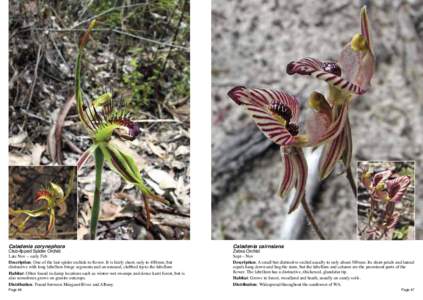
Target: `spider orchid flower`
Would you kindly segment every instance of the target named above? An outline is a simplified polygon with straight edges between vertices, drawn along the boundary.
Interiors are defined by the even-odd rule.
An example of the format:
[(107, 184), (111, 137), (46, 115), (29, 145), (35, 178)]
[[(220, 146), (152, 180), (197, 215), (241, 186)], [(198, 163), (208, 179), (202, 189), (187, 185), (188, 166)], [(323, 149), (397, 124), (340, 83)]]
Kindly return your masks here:
[(95, 238), (96, 229), (99, 213), (100, 206), (99, 201), (102, 168), (105, 161), (111, 169), (121, 176), (125, 181), (133, 184), (141, 191), (146, 213), (147, 226), (150, 226), (150, 212), (147, 198), (160, 201), (164, 201), (161, 197), (154, 195), (152, 191), (145, 185), (138, 168), (133, 158), (122, 151), (112, 143), (111, 138), (114, 135), (124, 140), (132, 141), (139, 135), (140, 131), (139, 126), (131, 120), (128, 113), (124, 111), (120, 111), (113, 103), (111, 93), (106, 93), (88, 104), (84, 103), (81, 85), (81, 62), (85, 47), (89, 40), (91, 32), (95, 24), (95, 20), (90, 23), (90, 25), (80, 40), (76, 64), (75, 83), (75, 92), (77, 105), (77, 109), (81, 122), (90, 136), (93, 142), (92, 146), (82, 154), (77, 164), (77, 169), (81, 168), (91, 156), (94, 156), (96, 164), (96, 187), (94, 197), (95, 199), (92, 211), (91, 226), (91, 238)]
[[(375, 61), (370, 32), (368, 17), (366, 7), (361, 8), (361, 33), (357, 33), (341, 52), (337, 62), (329, 61), (322, 61), (312, 58), (305, 58), (292, 62), (287, 65), (287, 73), (291, 75), (297, 74), (310, 76), (326, 82), (329, 86), (328, 98), (332, 113), (335, 118), (339, 113), (339, 106), (349, 102), (355, 97), (366, 93), (370, 86), (370, 82), (374, 73), (375, 65)], [(327, 178), (335, 168), (336, 162), (342, 159), (347, 171), (351, 172), (352, 147), (352, 141), (350, 123), (347, 117), (343, 124), (343, 132), (336, 138), (325, 144), (319, 165), (321, 179)], [(351, 185), (354, 184), (349, 177)], [(353, 189), (355, 193), (355, 183)], [(351, 176), (349, 172), (347, 176)]]
[(19, 224), (18, 229), (19, 231), (23, 232), (28, 221), (32, 218), (36, 218), (40, 217), (49, 216), (49, 221), (46, 232), (46, 236), (54, 229), (56, 217), (56, 208), (60, 208), (64, 203), (66, 198), (62, 189), (60, 186), (52, 182), (51, 182), (49, 187), (43, 188), (37, 192), (34, 202), (37, 203), (42, 203), (41, 207), (33, 210), (13, 210), (10, 212), (14, 215), (23, 214), (27, 215), (23, 222)]

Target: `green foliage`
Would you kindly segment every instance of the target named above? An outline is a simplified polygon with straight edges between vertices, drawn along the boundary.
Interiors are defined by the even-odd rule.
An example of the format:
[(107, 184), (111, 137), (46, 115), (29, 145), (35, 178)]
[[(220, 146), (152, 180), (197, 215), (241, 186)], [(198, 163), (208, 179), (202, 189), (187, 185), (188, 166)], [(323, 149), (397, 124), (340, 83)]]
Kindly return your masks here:
[(135, 48), (130, 51), (132, 53), (129, 64), (129, 70), (123, 74), (123, 81), (127, 88), (131, 93), (129, 101), (126, 99), (125, 103), (131, 102), (131, 106), (140, 107), (149, 106), (152, 102), (166, 98), (178, 99), (188, 97), (190, 92), (189, 87), (189, 62), (187, 58), (177, 53), (171, 57), (167, 57), (167, 52), (162, 52), (155, 55), (145, 55), (144, 61), (139, 57), (143, 55), (141, 48)]
[(409, 226), (404, 226), (400, 228), (395, 230), (393, 233), (392, 238), (394, 240), (406, 240), (408, 235)]
[[(112, 32), (112, 34), (100, 31), (96, 33), (98, 40), (105, 49), (111, 49), (116, 55), (116, 69), (103, 70), (104, 73), (111, 73), (111, 77), (116, 78), (117, 85), (113, 82), (94, 81), (89, 84), (92, 89), (101, 91), (106, 83), (111, 89), (119, 90), (118, 95), (124, 98), (127, 109), (136, 114), (138, 109), (151, 111), (157, 109), (157, 103), (172, 102), (189, 97), (189, 38), (189, 0), (157, 0), (130, 2), (109, 0), (101, 1), (96, 0), (88, 8), (87, 16), (99, 16), (97, 29), (108, 28), (121, 31), (131, 35), (155, 41), (156, 43), (129, 37), (125, 34)], [(172, 44), (187, 48), (170, 47), (166, 44)], [(88, 78), (95, 77), (88, 68)], [(94, 90), (93, 95), (100, 93)]]

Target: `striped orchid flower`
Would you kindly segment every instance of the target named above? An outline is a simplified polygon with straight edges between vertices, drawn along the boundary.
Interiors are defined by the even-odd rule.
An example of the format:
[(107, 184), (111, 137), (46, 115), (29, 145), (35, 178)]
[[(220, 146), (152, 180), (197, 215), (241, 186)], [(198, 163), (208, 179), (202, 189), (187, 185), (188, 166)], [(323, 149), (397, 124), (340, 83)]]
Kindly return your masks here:
[[(394, 229), (399, 220), (401, 215), (398, 211), (395, 211), (396, 204), (400, 203), (406, 192), (411, 180), (410, 176), (400, 176), (396, 174), (391, 170), (386, 170), (373, 174), (366, 169), (361, 176), (361, 183), (367, 190), (370, 197), (370, 208), (368, 220), (367, 231), (366, 231), (369, 239), (379, 239), (388, 235), (388, 233)], [(379, 214), (376, 212), (382, 210)], [(377, 217), (374, 219), (375, 213)]]
[(28, 216), (19, 224), (18, 229), (20, 232), (24, 231), (27, 223), (31, 218), (38, 218), (42, 217), (49, 216), (49, 221), (45, 235), (51, 233), (55, 226), (56, 214), (56, 209), (61, 207), (64, 203), (67, 197), (64, 193), (62, 188), (58, 185), (52, 182), (51, 182), (49, 186), (43, 188), (38, 191), (35, 198), (34, 203), (41, 203), (41, 206), (39, 208), (32, 210), (22, 209), (16, 210), (12, 210), (9, 212), (13, 215), (23, 214)]
[[(357, 33), (341, 52), (337, 62), (331, 61), (322, 61), (312, 58), (305, 58), (292, 62), (287, 65), (287, 73), (291, 75), (297, 74), (310, 76), (327, 82), (329, 86), (328, 100), (332, 109), (332, 114), (336, 117), (339, 113), (339, 106), (349, 102), (355, 97), (366, 93), (370, 86), (370, 82), (374, 73), (375, 65), (375, 59), (372, 44), (368, 17), (366, 7), (361, 8), (361, 33)], [(343, 132), (335, 139), (325, 144), (319, 166), (321, 179), (325, 179), (331, 174), (335, 167), (337, 161), (342, 160), (346, 168), (348, 178), (355, 193), (355, 184), (352, 178), (351, 166), (352, 152), (352, 144), (351, 129), (349, 120), (347, 117), (343, 125)]]
[(90, 23), (87, 30), (80, 40), (75, 70), (75, 92), (77, 105), (77, 109), (81, 122), (92, 139), (93, 143), (81, 156), (77, 164), (78, 169), (82, 168), (90, 157), (94, 155), (96, 174), (96, 184), (94, 196), (94, 201), (92, 209), (90, 234), (93, 240), (96, 236), (96, 231), (100, 208), (100, 191), (102, 172), (104, 162), (127, 182), (135, 185), (141, 193), (145, 208), (147, 228), (150, 226), (150, 213), (148, 199), (164, 201), (162, 198), (154, 194), (145, 184), (142, 178), (139, 170), (133, 158), (118, 148), (112, 141), (112, 136), (116, 136), (121, 139), (132, 141), (139, 135), (140, 130), (137, 124), (130, 119), (129, 114), (125, 111), (119, 110), (113, 103), (111, 93), (106, 93), (88, 104), (84, 103), (81, 85), (81, 62), (84, 52), (85, 47), (89, 40), (91, 32), (95, 24), (95, 20)]
[(303, 152), (302, 147), (315, 147), (338, 136), (342, 130), (342, 125), (346, 118), (348, 102), (342, 105), (340, 114), (334, 120), (331, 115), (329, 105), (324, 96), (318, 93), (312, 93), (308, 102), (313, 102), (314, 110), (307, 116), (304, 126), (300, 127), (300, 105), (298, 99), (283, 91), (264, 89), (254, 89), (238, 86), (228, 92), (228, 96), (237, 104), (245, 107), (261, 131), (273, 142), (280, 146), (283, 164), (283, 176), (279, 191), (279, 196), (284, 197), (295, 187), (296, 192), (293, 200), (290, 205), (289, 213), (293, 212), (301, 203), (320, 237), (324, 238), (317, 227), (305, 200), (305, 191), (308, 172), (307, 165)]
[(341, 124), (345, 121), (347, 109), (347, 104), (343, 106), (342, 113), (338, 116), (336, 120), (332, 120), (330, 113), (326, 107), (327, 103), (322, 95), (315, 93), (312, 100), (315, 101), (321, 101), (322, 109), (313, 111), (308, 117), (303, 128), (299, 126), (300, 114), (300, 106), (297, 98), (282, 91), (263, 89), (250, 89), (239, 86), (232, 89), (228, 94), (231, 99), (237, 104), (245, 107), (259, 128), (268, 138), (281, 147), (281, 153), (284, 164), (284, 173), (281, 186), (279, 190), (279, 194), (282, 198), (295, 186), (297, 191), (293, 201), (289, 210), (291, 212), (295, 210), (304, 197), (306, 179), (307, 177), (307, 165), (301, 147), (314, 147), (338, 136), (342, 130)]

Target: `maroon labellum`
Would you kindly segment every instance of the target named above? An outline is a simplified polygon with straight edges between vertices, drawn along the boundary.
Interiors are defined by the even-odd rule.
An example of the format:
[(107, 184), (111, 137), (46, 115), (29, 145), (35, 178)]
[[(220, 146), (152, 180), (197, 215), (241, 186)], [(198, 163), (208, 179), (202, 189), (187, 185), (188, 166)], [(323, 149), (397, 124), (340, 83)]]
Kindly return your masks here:
[(323, 62), (322, 65), (322, 69), (327, 72), (331, 73), (338, 76), (342, 76), (340, 75), (342, 74), (340, 66), (337, 63), (333, 62)]
[(291, 123), (287, 125), (287, 129), (292, 136), (297, 136), (299, 132), (299, 127), (295, 124)]
[(272, 112), (278, 115), (284, 119), (287, 123), (289, 123), (292, 117), (292, 112), (290, 108), (279, 101), (274, 99), (275, 100), (272, 100), (269, 108)]

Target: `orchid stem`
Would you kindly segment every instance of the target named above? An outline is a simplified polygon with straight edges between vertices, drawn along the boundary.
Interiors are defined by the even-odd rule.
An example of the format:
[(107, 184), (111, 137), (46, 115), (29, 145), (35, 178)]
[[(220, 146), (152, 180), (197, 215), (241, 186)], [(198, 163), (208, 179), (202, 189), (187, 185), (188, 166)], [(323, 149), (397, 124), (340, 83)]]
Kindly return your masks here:
[(346, 175), (349, 182), (353, 191), (355, 197), (357, 197), (357, 188), (355, 182), (354, 177), (352, 173), (351, 166), (349, 166), (346, 171)]
[(302, 197), (301, 203), (303, 207), (307, 218), (317, 234), (321, 240), (325, 240), (325, 238), (319, 227), (309, 206), (307, 202), (305, 197)]
[(93, 205), (91, 214), (90, 235), (92, 240), (95, 240), (96, 238), (97, 225), (99, 216), (100, 208), (100, 199), (101, 181), (103, 168), (104, 158), (103, 154), (99, 148), (97, 148), (94, 153), (95, 161), (95, 170), (96, 174), (95, 183), (95, 188)]

